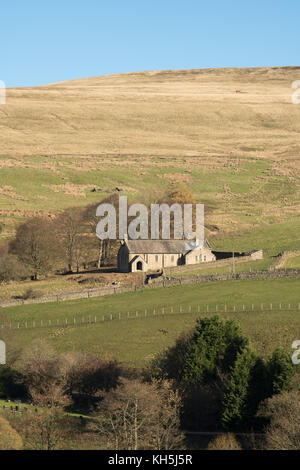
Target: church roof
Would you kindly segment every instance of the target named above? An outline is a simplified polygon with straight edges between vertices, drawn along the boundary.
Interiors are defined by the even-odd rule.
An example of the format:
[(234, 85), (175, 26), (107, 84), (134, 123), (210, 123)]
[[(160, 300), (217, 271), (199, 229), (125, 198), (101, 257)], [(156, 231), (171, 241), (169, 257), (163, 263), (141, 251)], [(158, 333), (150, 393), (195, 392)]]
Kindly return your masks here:
[[(125, 242), (127, 246), (130, 253), (137, 254), (141, 253), (144, 254), (184, 254), (190, 251), (190, 249), (186, 244), (190, 241), (184, 240), (126, 240)], [(207, 241), (205, 241), (204, 246), (209, 249), (210, 247)]]

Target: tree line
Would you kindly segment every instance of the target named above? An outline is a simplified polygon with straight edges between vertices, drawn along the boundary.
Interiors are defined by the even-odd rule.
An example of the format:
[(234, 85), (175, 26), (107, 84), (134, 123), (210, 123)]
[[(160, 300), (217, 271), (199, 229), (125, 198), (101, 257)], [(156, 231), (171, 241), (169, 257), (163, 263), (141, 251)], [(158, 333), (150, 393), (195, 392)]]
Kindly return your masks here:
[(30, 277), (35, 280), (43, 276), (57, 272), (64, 273), (78, 272), (83, 269), (93, 266), (100, 268), (103, 264), (112, 263), (117, 245), (117, 241), (111, 240), (100, 241), (96, 236), (96, 227), (97, 223), (96, 212), (97, 204), (81, 208), (68, 208), (52, 218), (46, 217), (36, 217), (28, 219), (17, 227), (14, 239), (0, 248), (0, 281), (19, 280)]

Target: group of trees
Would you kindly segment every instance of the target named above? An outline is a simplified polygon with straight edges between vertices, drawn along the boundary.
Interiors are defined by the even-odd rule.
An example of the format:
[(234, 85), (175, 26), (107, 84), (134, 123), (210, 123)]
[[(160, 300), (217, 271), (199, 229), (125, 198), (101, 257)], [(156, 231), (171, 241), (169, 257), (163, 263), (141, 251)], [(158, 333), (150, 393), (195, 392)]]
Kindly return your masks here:
[(93, 263), (100, 267), (104, 258), (108, 262), (112, 262), (112, 248), (113, 242), (109, 240), (102, 242), (96, 238), (95, 219), (96, 206), (88, 206), (84, 208), (73, 208), (67, 209), (52, 219), (44, 217), (37, 217), (29, 219), (18, 226), (15, 237), (9, 244), (1, 249), (0, 256), (0, 281), (23, 279), (30, 276), (35, 279), (56, 271), (75, 272)]
[[(6, 246), (0, 247), (0, 281), (16, 280), (23, 279), (30, 276), (34, 279), (58, 271), (72, 272), (84, 269), (91, 264), (100, 268), (103, 263), (112, 264), (116, 263), (116, 255), (119, 244), (116, 240), (99, 240), (96, 236), (96, 227), (100, 219), (96, 215), (96, 208), (100, 203), (110, 203), (114, 205), (118, 220), (118, 207), (119, 201), (116, 193), (97, 203), (82, 207), (69, 208), (50, 218), (41, 216), (28, 219), (17, 227), (16, 234), (13, 240)], [(147, 205), (164, 202), (171, 204), (175, 202), (181, 204), (195, 202), (192, 192), (185, 184), (175, 181), (168, 186), (166, 190), (150, 196), (144, 195), (139, 202), (143, 202)], [(171, 218), (171, 226), (174, 219)]]
[[(74, 352), (57, 355), (47, 342), (36, 340), (24, 351), (18, 360), (18, 374), (4, 374), (0, 376), (0, 393), (1, 391), (1, 382), (9, 381), (9, 387), (2, 385), (2, 398), (7, 396), (5, 392), (21, 385), (23, 392), (19, 397), (33, 404), (36, 409), (29, 409), (26, 413), (12, 414), (5, 412), (4, 416), (23, 439), (25, 448), (52, 450), (63, 445), (78, 431), (78, 427), (66, 412), (79, 409), (85, 413), (89, 413), (91, 418), (87, 424), (88, 430), (98, 436), (104, 448), (136, 450), (141, 449), (167, 449), (180, 448), (184, 440), (183, 434), (180, 430), (181, 400), (178, 391), (174, 390), (170, 381), (154, 381), (150, 383), (135, 377), (114, 361), (105, 361), (90, 355)], [(11, 365), (5, 369), (12, 371)]]
[(183, 421), (187, 427), (197, 429), (212, 429), (221, 427), (228, 430), (250, 429), (258, 423), (256, 415), (260, 405), (263, 401), (290, 388), (292, 379), (295, 369), (288, 354), (281, 348), (275, 350), (266, 362), (251, 350), (248, 339), (242, 333), (238, 324), (233, 320), (224, 321), (217, 316), (198, 319), (195, 329), (188, 334), (183, 335), (177, 340), (176, 344), (161, 354), (154, 360), (148, 373), (158, 378), (174, 379), (184, 399)]
[(72, 352), (58, 354), (44, 341), (36, 340), (18, 356), (17, 369), (14, 362), (15, 354), (6, 366), (1, 366), (0, 385), (0, 398), (17, 397), (32, 403), (40, 411), (3, 415), (23, 439), (25, 448), (48, 449), (61, 448), (72, 435), (78, 433), (78, 425), (74, 427), (74, 420), (65, 412), (79, 410), (92, 416), (86, 425), (91, 433), (97, 436), (103, 448), (136, 450), (141, 449), (182, 449), (185, 444), (182, 429), (216, 431), (224, 430), (222, 434), (210, 442), (208, 449), (227, 448), (239, 450), (241, 446), (232, 433), (239, 431), (248, 432), (265, 430), (264, 439), (257, 443), (254, 435), (252, 445), (258, 448), (293, 449), (299, 447), (300, 431), (299, 392), (293, 390), (291, 385), (296, 368), (283, 349), (276, 349), (268, 360), (264, 360), (251, 350), (248, 339), (243, 334), (235, 321), (225, 321), (216, 316), (198, 319), (194, 329), (180, 336), (174, 345), (156, 357), (147, 369), (141, 372), (126, 370), (114, 361), (105, 361), (88, 354)]

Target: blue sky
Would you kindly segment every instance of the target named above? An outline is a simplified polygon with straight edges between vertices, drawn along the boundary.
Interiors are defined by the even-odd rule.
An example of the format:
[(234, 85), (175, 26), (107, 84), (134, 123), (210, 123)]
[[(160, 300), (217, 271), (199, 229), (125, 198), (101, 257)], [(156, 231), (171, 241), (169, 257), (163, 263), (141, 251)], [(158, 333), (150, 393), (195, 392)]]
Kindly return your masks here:
[(220, 67), (299, 65), (300, 49), (299, 33), (300, 13), (300, 0), (218, 0), (214, 1), (188, 0), (50, 0), (2, 0), (0, 8), (0, 37), (1, 41), (0, 78), (8, 86), (31, 86), (78, 78), (116, 73), (151, 70)]

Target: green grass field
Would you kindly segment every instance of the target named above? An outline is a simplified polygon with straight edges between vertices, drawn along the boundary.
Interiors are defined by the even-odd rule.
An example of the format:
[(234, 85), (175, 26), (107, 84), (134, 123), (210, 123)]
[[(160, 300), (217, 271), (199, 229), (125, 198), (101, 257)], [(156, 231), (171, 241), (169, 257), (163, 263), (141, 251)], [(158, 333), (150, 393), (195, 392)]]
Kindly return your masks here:
[[(182, 331), (190, 329), (199, 315), (207, 315), (206, 310), (208, 304), (210, 316), (216, 312), (216, 304), (220, 314), (224, 317), (237, 319), (246, 335), (250, 338), (254, 348), (265, 357), (276, 347), (281, 345), (289, 350), (293, 341), (300, 336), (300, 311), (294, 311), (300, 300), (299, 296), (300, 280), (296, 279), (231, 281), (163, 288), (91, 299), (13, 307), (2, 309), (8, 319), (15, 325), (18, 321), (23, 327), (14, 331), (17, 342), (22, 347), (28, 345), (36, 338), (43, 338), (50, 342), (58, 351), (79, 350), (92, 353), (105, 358), (115, 358), (129, 366), (142, 367), (158, 352), (171, 345)], [(79, 326), (80, 318), (85, 317), (101, 319), (104, 314), (107, 320), (101, 323)], [(34, 320), (37, 326), (42, 319), (45, 326), (51, 319), (52, 327), (25, 328), (25, 322), (30, 326)], [(117, 318), (120, 311), (123, 319), (109, 320), (110, 314)], [(244, 305), (246, 310), (250, 310), (253, 303), (255, 311), (242, 311)], [(75, 316), (78, 325), (71, 325)], [(148, 317), (142, 317), (146, 308)], [(62, 326), (68, 318), (68, 327)], [(58, 319), (60, 325), (52, 326)], [(183, 313), (178, 313), (181, 304)], [(137, 310), (140, 316), (134, 319)], [(260, 311), (262, 302), (264, 311)], [(228, 310), (224, 314), (225, 304)], [(157, 315), (152, 315), (155, 308)], [(127, 319), (128, 310), (131, 318)], [(200, 309), (202, 313), (198, 313), (198, 304)], [(281, 302), (282, 310), (278, 310)], [(159, 330), (167, 330), (166, 334)], [(165, 314), (161, 315), (163, 307)], [(235, 305), (236, 312), (232, 311)]]
[(288, 268), (296, 269), (300, 269), (300, 255), (298, 256), (296, 256), (288, 258), (284, 264), (284, 268), (290, 269)]

